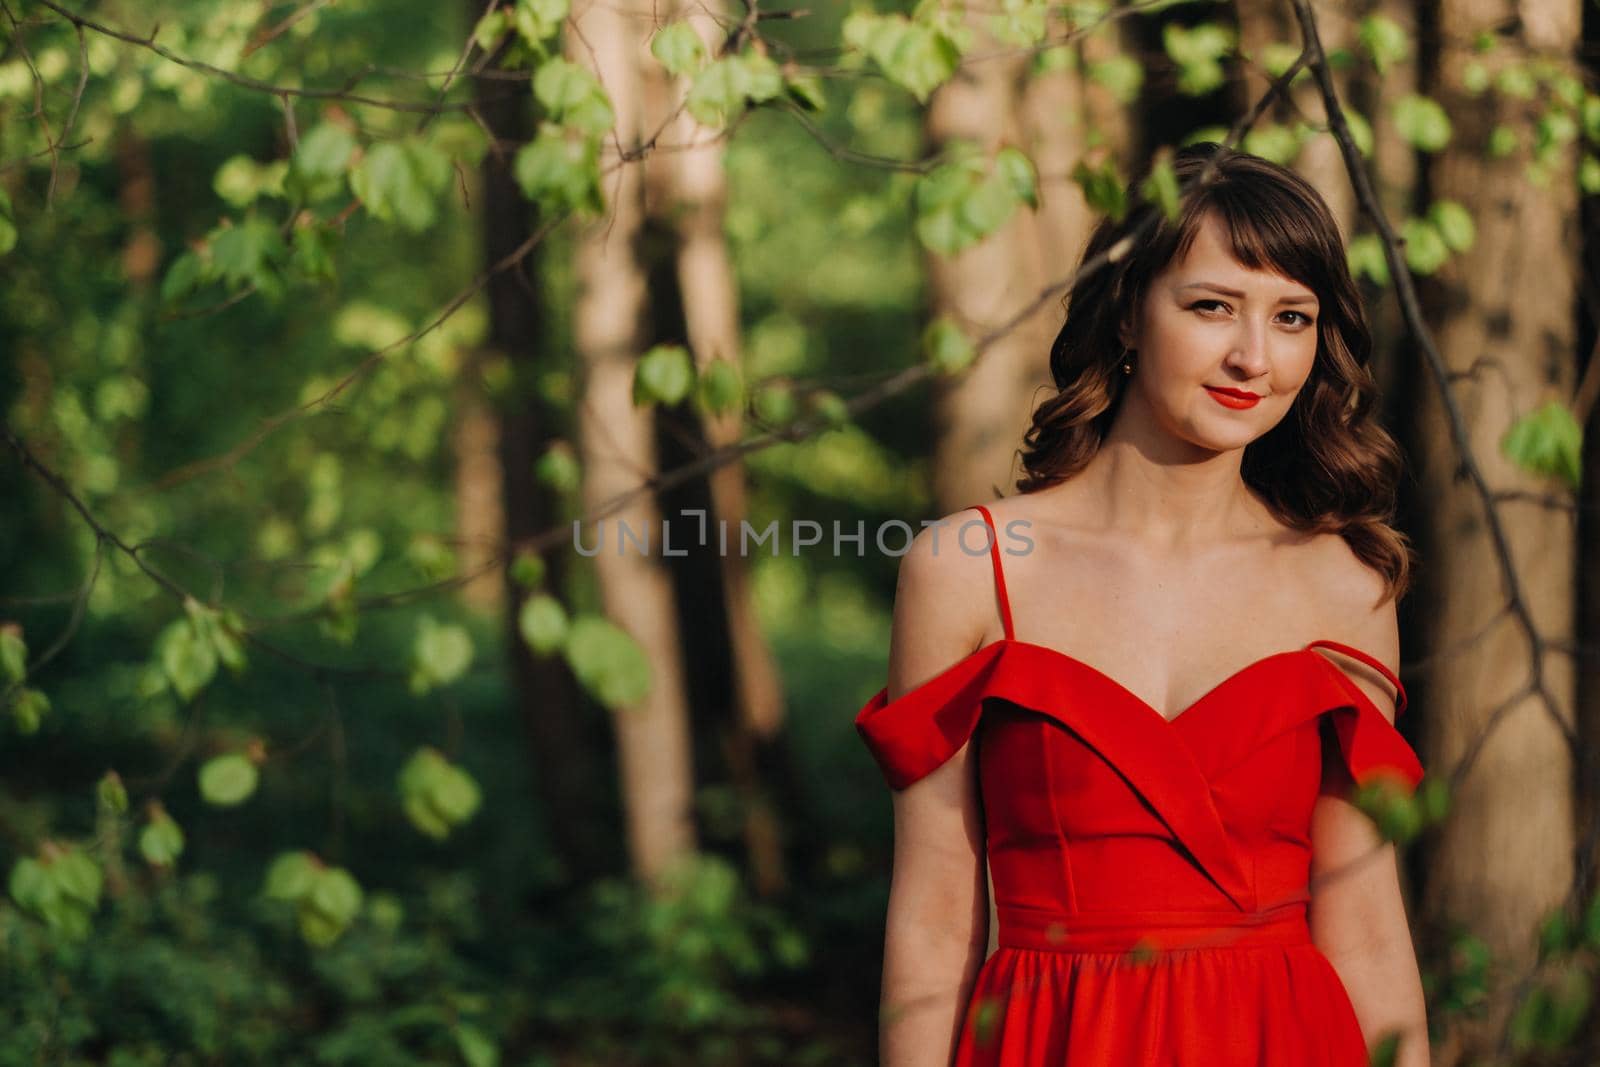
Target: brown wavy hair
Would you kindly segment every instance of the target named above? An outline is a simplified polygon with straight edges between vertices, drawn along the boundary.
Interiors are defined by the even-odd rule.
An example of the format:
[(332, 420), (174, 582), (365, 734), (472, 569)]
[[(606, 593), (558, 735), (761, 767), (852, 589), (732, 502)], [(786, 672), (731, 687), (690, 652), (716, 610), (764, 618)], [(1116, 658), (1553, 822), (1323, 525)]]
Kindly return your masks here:
[(1262, 158), (1208, 140), (1180, 148), (1171, 157), (1183, 198), (1175, 222), (1143, 194), (1144, 181), (1133, 181), (1126, 191), (1128, 208), (1120, 220), (1107, 216), (1093, 230), (1064, 303), (1067, 317), (1052, 346), (1049, 365), (1057, 392), (1036, 408), (1021, 451), (1024, 474), (1015, 484), (1020, 493), (1034, 492), (1072, 477), (1096, 454), (1116, 415), (1128, 378), (1118, 369), (1127, 352), (1119, 339), (1119, 326), (1133, 323), (1153, 277), (1186, 253), (1208, 212), (1228, 230), (1234, 257), (1247, 268), (1271, 270), (1311, 288), (1320, 301), (1317, 353), (1311, 373), (1289, 412), (1271, 431), (1245, 447), (1241, 475), (1283, 523), (1299, 530), (1340, 533), (1358, 557), (1384, 576), (1388, 595), (1399, 599), (1409, 586), (1413, 562), (1409, 538), (1392, 527), (1403, 458), (1397, 443), (1376, 419), (1377, 389), (1369, 366), (1373, 341), (1338, 227), (1322, 196), (1301, 175)]

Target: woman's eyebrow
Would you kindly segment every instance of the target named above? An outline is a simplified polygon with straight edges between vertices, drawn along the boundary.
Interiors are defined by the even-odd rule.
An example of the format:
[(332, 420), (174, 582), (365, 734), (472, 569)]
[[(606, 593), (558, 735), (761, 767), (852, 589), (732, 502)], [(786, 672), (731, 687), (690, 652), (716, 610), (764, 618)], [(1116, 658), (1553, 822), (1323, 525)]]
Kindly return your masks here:
[[(1213, 283), (1203, 281), (1188, 283), (1178, 286), (1177, 289), (1203, 288), (1236, 298), (1243, 298), (1247, 295), (1241, 291), (1229, 288)], [(1290, 304), (1308, 304), (1317, 303), (1316, 297), (1311, 294), (1303, 294), (1280, 298), (1279, 303)]]

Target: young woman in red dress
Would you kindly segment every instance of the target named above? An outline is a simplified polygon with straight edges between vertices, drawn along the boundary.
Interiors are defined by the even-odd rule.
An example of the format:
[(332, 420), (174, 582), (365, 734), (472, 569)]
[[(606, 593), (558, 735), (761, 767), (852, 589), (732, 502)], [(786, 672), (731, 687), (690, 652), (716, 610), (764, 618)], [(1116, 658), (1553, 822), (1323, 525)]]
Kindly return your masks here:
[[(1102, 221), (1083, 261), (1117, 250), (1076, 282), (1050, 360), (1057, 392), (1039, 406), (1025, 440), (1019, 494), (957, 513), (919, 533), (900, 565), (887, 686), (856, 714), (856, 726), (892, 788), (895, 838), (880, 1007), (883, 1067), (1359, 1067), (1386, 1034), (1400, 1038), (1396, 1067), (1428, 1064), (1424, 1001), (1393, 849), (1350, 797), (1356, 784), (1414, 790), (1424, 771), (1393, 723), (1403, 707), (1395, 601), (1407, 588), (1411, 548), (1391, 526), (1400, 451), (1375, 420), (1370, 336), (1336, 223), (1318, 192), (1289, 169), (1209, 142), (1181, 150), (1174, 161), (1186, 192), (1181, 215), (1126, 241), (1149, 209), (1133, 186), (1125, 222)], [(998, 947), (988, 955), (991, 883)]]

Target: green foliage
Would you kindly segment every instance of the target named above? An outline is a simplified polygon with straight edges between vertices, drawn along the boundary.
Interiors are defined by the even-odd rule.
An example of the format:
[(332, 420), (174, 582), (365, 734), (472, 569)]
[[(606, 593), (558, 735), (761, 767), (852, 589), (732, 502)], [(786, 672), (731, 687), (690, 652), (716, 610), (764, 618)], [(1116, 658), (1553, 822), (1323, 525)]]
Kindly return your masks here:
[[(650, 691), (653, 674), (649, 661), (636, 641), (625, 631), (604, 617), (581, 613), (571, 624), (563, 650), (566, 661), (581, 685), (598, 701), (609, 708), (622, 709), (640, 703)], [(601, 545), (601, 551), (614, 551), (614, 546)]]
[(842, 31), (844, 43), (871, 58), (891, 81), (903, 87), (920, 102), (925, 102), (934, 90), (952, 76), (971, 41), (971, 34), (952, 17), (945, 17), (933, 6), (924, 3), (919, 9), (919, 17), (911, 19), (899, 14), (881, 15), (863, 11), (852, 12), (844, 21)]
[(935, 167), (919, 181), (916, 188), (917, 234), (927, 247), (944, 255), (953, 255), (978, 242), (1006, 224), (1021, 205), (1037, 206), (1037, 178), (1032, 164), (1025, 154), (1011, 146), (999, 149), (992, 161), (984, 159), (980, 151), (970, 143), (956, 142), (949, 146), (949, 159)]
[(568, 638), (570, 625), (566, 611), (559, 600), (546, 594), (537, 594), (526, 599), (518, 614), (518, 631), (534, 655), (549, 655), (561, 649)]
[(1211, 22), (1190, 28), (1177, 23), (1168, 23), (1163, 26), (1163, 45), (1167, 54), (1178, 67), (1177, 84), (1179, 91), (1187, 95), (1202, 96), (1222, 86), (1227, 79), (1223, 63), (1235, 42), (1235, 33), (1228, 28)]
[(1452, 125), (1443, 107), (1431, 98), (1420, 94), (1407, 94), (1395, 100), (1391, 107), (1391, 115), (1397, 131), (1405, 140), (1422, 151), (1439, 152), (1449, 144), (1452, 134)]
[(1538, 475), (1560, 478), (1575, 489), (1581, 484), (1582, 429), (1566, 404), (1553, 400), (1519, 417), (1505, 433), (1500, 443), (1502, 453), (1523, 468)]
[(959, 325), (948, 318), (941, 316), (929, 323), (923, 334), (923, 350), (925, 358), (940, 374), (956, 374), (968, 367), (976, 359), (976, 348)]
[(746, 52), (718, 58), (695, 76), (686, 103), (687, 110), (699, 122), (708, 126), (723, 126), (748, 103), (753, 104), (771, 100), (784, 92), (784, 82), (776, 64), (762, 53)]
[(1108, 157), (1097, 165), (1090, 165), (1086, 159), (1078, 159), (1071, 174), (1072, 180), (1079, 185), (1088, 204), (1093, 210), (1119, 221), (1125, 216), (1128, 208), (1125, 189), (1126, 181), (1119, 172), (1114, 159)]
[(1089, 62), (1086, 69), (1090, 80), (1106, 89), (1118, 103), (1133, 104), (1138, 98), (1144, 83), (1144, 67), (1135, 57), (1119, 54), (1097, 58)]
[(97, 862), (78, 847), (46, 841), (36, 856), (25, 856), (17, 861), (10, 872), (9, 889), (12, 899), (25, 911), (67, 940), (80, 941), (88, 936), (94, 914), (99, 906), (104, 877)]
[(676, 405), (689, 395), (695, 384), (695, 371), (690, 353), (682, 345), (670, 344), (654, 346), (640, 357), (635, 368), (632, 391), (632, 402), (636, 407), (655, 404)]
[(1401, 25), (1385, 15), (1373, 14), (1360, 19), (1357, 35), (1359, 42), (1369, 55), (1379, 75), (1386, 75), (1392, 67), (1410, 59), (1413, 51), (1413, 44), (1409, 34)]
[(689, 77), (704, 66), (709, 57), (704, 42), (691, 24), (687, 21), (679, 20), (664, 26), (653, 35), (650, 44), (651, 52), (671, 74)]
[(604, 209), (600, 185), (598, 142), (593, 137), (550, 123), (542, 124), (536, 137), (517, 151), (514, 166), (515, 176), (524, 193), (549, 211), (600, 214)]
[(422, 695), (437, 687), (451, 684), (465, 674), (473, 659), (474, 648), (471, 636), (464, 627), (456, 624), (441, 623), (425, 613), (418, 619), (413, 651), (410, 687), (413, 695)]
[(347, 869), (326, 864), (315, 854), (303, 851), (281, 853), (268, 868), (262, 894), (268, 899), (293, 905), (299, 932), (308, 944), (316, 948), (325, 948), (340, 939), (361, 910), (365, 892)]
[(535, 97), (545, 109), (550, 121), (595, 135), (602, 135), (615, 124), (615, 114), (609, 98), (592, 72), (557, 56), (546, 61), (537, 70), (533, 83)]
[(173, 866), (184, 849), (185, 837), (180, 827), (158, 802), (152, 802), (148, 820), (138, 835), (137, 846), (142, 857), (153, 867), (164, 868)]
[(208, 759), (199, 769), (197, 780), (200, 793), (207, 803), (220, 807), (232, 807), (241, 804), (255, 792), (259, 779), (259, 773), (255, 763), (243, 753), (229, 753)]
[(407, 817), (421, 833), (438, 840), (445, 839), (453, 828), (469, 820), (481, 804), (481, 792), (476, 782), (467, 772), (452, 764), (436, 748), (425, 746), (416, 751), (400, 772), (398, 782), (403, 808)]
[(450, 182), (451, 170), (449, 159), (433, 145), (417, 139), (374, 144), (352, 168), (349, 175), (350, 188), (372, 215), (379, 220), (395, 222), (407, 230), (418, 232), (428, 229), (437, 219), (439, 196)]

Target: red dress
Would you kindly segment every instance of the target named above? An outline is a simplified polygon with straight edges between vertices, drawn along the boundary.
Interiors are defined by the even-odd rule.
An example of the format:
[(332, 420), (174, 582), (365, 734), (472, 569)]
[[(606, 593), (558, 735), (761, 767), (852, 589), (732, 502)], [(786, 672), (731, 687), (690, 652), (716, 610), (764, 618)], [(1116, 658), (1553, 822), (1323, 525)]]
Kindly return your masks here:
[(903, 789), (950, 758), (974, 734), (1000, 947), (981, 965), (953, 1061), (955, 1067), (1365, 1067), (1369, 1058), (1351, 1002), (1336, 970), (1309, 938), (1310, 815), (1321, 785), (1322, 720), (1328, 716), (1344, 762), (1359, 785), (1387, 773), (1402, 789), (1414, 790), (1424, 773), (1417, 756), (1381, 711), (1317, 645), (1372, 664), (1396, 687), (1398, 713), (1406, 697), (1394, 674), (1366, 652), (1327, 639), (1267, 656), (1233, 673), (1171, 720), (1104, 673), (1060, 651), (1015, 639), (992, 516), (980, 506), (986, 521), (1005, 635), (891, 702), (884, 688), (857, 713), (854, 724), (893, 789)]

